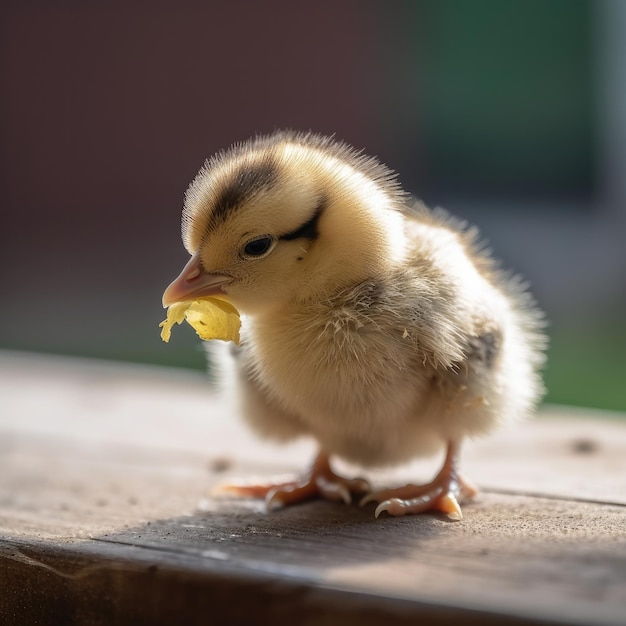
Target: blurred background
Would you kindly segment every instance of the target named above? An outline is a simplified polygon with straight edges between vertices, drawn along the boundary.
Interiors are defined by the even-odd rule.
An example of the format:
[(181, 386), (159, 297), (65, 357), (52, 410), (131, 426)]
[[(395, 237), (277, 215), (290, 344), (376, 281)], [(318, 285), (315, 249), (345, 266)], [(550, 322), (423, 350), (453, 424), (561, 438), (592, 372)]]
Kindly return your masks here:
[(161, 293), (188, 258), (178, 235), (183, 193), (206, 157), (236, 141), (284, 127), (330, 133), (380, 158), (399, 173), (405, 188), (432, 206), (439, 205), (477, 225), (503, 263), (526, 277), (550, 321), (550, 361), (545, 373), (550, 402), (626, 410), (626, 51), (626, 3), (621, 0), (420, 0), (214, 1), (145, 2), (130, 0), (96, 3), (5, 0), (0, 7), (0, 262), (0, 348), (82, 356), (194, 368), (204, 368), (203, 353), (191, 328), (181, 326), (169, 346), (160, 341)]

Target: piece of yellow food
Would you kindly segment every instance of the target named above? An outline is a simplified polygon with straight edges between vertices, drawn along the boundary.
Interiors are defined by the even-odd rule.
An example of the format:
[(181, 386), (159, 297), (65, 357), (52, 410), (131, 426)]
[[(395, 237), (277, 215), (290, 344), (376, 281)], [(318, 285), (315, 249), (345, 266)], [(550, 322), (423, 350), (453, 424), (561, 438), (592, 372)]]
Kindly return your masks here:
[(204, 340), (218, 339), (239, 344), (240, 338), (239, 334), (241, 323), (239, 313), (236, 308), (226, 301), (215, 298), (207, 298), (199, 300), (193, 300), (176, 303), (168, 307), (166, 320), (160, 323), (161, 337), (164, 342), (169, 342), (173, 325), (180, 324), (185, 320), (192, 326), (200, 338)]

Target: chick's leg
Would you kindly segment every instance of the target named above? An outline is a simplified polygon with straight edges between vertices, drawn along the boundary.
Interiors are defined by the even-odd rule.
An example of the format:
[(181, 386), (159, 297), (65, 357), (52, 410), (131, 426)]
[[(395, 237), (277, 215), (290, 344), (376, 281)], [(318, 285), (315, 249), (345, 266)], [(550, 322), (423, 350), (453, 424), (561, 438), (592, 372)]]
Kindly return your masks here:
[(223, 489), (243, 496), (265, 498), (268, 509), (273, 510), (289, 505), (316, 498), (322, 498), (335, 501), (344, 501), (347, 505), (351, 503), (351, 494), (365, 494), (371, 490), (367, 481), (361, 478), (351, 479), (342, 478), (334, 473), (330, 467), (329, 458), (327, 454), (320, 452), (316, 458), (309, 472), (299, 479), (282, 483), (266, 485), (245, 485), (241, 486), (229, 485)]
[(459, 502), (468, 497), (475, 495), (477, 491), (474, 485), (462, 477), (458, 470), (459, 460), (459, 444), (451, 441), (448, 446), (444, 465), (433, 481), (425, 485), (409, 485), (400, 488), (385, 490), (368, 494), (361, 501), (361, 505), (374, 501), (379, 503), (374, 513), (377, 518), (383, 511), (395, 516), (433, 511), (443, 512), (455, 521), (463, 518)]

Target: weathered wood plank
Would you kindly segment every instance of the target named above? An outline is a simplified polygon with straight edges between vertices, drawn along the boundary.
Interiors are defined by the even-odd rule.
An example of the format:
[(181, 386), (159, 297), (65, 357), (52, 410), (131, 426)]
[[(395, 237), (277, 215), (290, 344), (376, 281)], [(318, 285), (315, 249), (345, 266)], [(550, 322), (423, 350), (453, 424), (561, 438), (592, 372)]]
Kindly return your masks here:
[(554, 624), (559, 622), (463, 608), (412, 599), (405, 600), (358, 592), (352, 589), (300, 580), (280, 571), (267, 573), (233, 570), (219, 562), (219, 567), (204, 560), (200, 563), (188, 556), (127, 547), (121, 560), (119, 547), (93, 542), (77, 550), (63, 545), (62, 549), (36, 546), (26, 549), (12, 548), (11, 557), (0, 562), (0, 580), (3, 584), (0, 596), (0, 624), (113, 624), (123, 626), (185, 624), (190, 626), (211, 624), (228, 625), (272, 625), (281, 624), (363, 626), (392, 623), (401, 626), (419, 623), (441, 626), (453, 623), (471, 626), (495, 626), (501, 624), (512, 626)]
[[(268, 515), (259, 502), (213, 498), (210, 489), (224, 480), (300, 470), (312, 448), (307, 442), (283, 449), (254, 441), (228, 408), (215, 399), (200, 376), (5, 354), (0, 364), (0, 623), (46, 622), (50, 614), (74, 623), (196, 623), (218, 616), (216, 623), (280, 623), (300, 612), (303, 624), (372, 624), (391, 619), (400, 625), (418, 619), (433, 623), (537, 623), (622, 624), (626, 613), (626, 480), (625, 466), (626, 422), (547, 412), (543, 417), (467, 447), (467, 471), (486, 488), (473, 503), (464, 506), (465, 520), (454, 524), (438, 516), (374, 519), (372, 509), (314, 502)], [(372, 476), (378, 482), (426, 477), (434, 466), (431, 461)]]
[[(101, 595), (115, 577), (116, 588), (133, 589), (136, 599), (164, 607), (170, 601), (151, 595), (164, 592), (151, 573), (157, 570), (189, 601), (200, 596), (221, 616), (231, 615), (221, 601), (229, 586), (244, 591), (251, 583), (269, 596), (262, 601), (275, 605), (283, 594), (324, 589), (370, 597), (360, 609), (379, 600), (403, 600), (406, 615), (421, 616), (424, 606), (456, 617), (458, 623), (471, 623), (474, 612), (500, 617), (579, 624), (621, 624), (626, 606), (626, 550), (620, 534), (625, 515), (620, 507), (488, 495), (472, 506), (463, 525), (428, 516), (374, 521), (367, 511), (325, 503), (312, 503), (269, 516), (249, 503), (213, 503), (209, 510), (150, 522), (79, 540), (69, 538), (67, 533), (56, 541), (27, 537), (3, 539), (5, 575), (0, 574), (3, 589), (14, 589), (13, 594), (37, 589), (41, 577), (51, 589), (70, 584), (74, 588), (67, 602), (73, 602), (83, 586)], [(265, 623), (267, 616), (261, 608), (262, 593), (239, 597), (240, 611)], [(138, 607), (128, 615), (121, 599), (108, 597), (117, 622), (137, 617)], [(331, 611), (323, 597), (319, 607), (309, 597), (302, 610)], [(187, 607), (179, 616), (192, 624), (197, 615)], [(19, 587), (11, 577), (16, 569), (22, 572)], [(193, 592), (185, 588), (189, 578), (194, 579)], [(196, 580), (206, 574), (205, 588)], [(344, 607), (341, 598), (331, 604)], [(291, 601), (285, 608), (298, 609)]]

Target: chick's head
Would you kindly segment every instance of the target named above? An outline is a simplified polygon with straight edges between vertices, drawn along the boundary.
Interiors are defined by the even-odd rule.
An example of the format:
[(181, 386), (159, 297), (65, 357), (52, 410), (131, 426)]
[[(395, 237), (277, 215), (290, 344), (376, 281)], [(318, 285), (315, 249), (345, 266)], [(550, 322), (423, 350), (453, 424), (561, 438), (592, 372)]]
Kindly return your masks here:
[(268, 311), (294, 301), (326, 297), (382, 271), (382, 267), (402, 259), (404, 248), (404, 235), (401, 214), (395, 209), (403, 197), (390, 172), (376, 161), (360, 156), (351, 149), (320, 136), (279, 133), (238, 145), (206, 162), (186, 193), (182, 227), (183, 241), (192, 258), (164, 295), (164, 304), (210, 295), (224, 295), (242, 312), (252, 315)]

